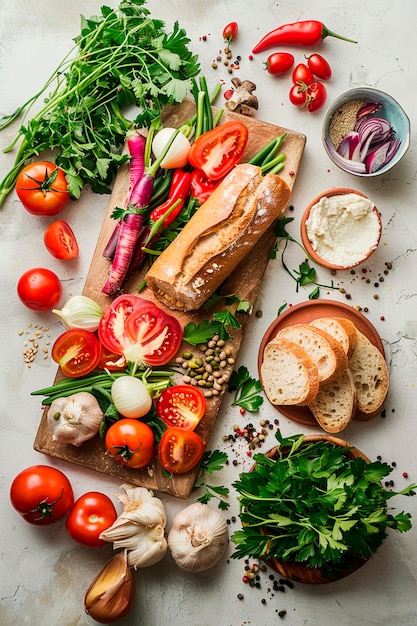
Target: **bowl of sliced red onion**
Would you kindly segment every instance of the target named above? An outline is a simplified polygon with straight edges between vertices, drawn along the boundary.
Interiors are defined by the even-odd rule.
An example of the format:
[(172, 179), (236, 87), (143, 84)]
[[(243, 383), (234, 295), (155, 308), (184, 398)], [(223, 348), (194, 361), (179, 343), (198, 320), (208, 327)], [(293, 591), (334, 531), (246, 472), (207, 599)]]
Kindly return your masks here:
[(398, 102), (391, 96), (377, 89), (366, 87), (350, 89), (338, 97), (326, 111), (323, 128), (323, 140), (326, 151), (333, 162), (341, 169), (356, 176), (369, 177), (384, 174), (399, 162), (409, 148), (410, 138), (410, 120)]

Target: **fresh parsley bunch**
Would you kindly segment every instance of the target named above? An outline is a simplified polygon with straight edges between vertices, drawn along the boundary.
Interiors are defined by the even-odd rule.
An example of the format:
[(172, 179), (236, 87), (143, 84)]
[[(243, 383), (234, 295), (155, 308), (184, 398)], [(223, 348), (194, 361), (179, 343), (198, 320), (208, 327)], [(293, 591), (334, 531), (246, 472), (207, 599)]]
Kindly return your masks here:
[(323, 575), (332, 578), (339, 572), (352, 570), (353, 559), (366, 560), (374, 554), (386, 537), (388, 527), (403, 533), (411, 528), (410, 514), (402, 512), (396, 515), (389, 513), (388, 500), (397, 495), (415, 495), (416, 484), (398, 492), (385, 490), (380, 481), (393, 470), (390, 466), (379, 461), (368, 463), (363, 458), (352, 458), (345, 449), (325, 440), (305, 444), (303, 434), (283, 439), (278, 431), (276, 436), (280, 444), (277, 457), (272, 459), (261, 453), (254, 456), (255, 464), (253, 471), (241, 474), (233, 485), (239, 494), (241, 530), (235, 531), (231, 538), (236, 546), (233, 558), (253, 557), (302, 563), (311, 568), (320, 568)]

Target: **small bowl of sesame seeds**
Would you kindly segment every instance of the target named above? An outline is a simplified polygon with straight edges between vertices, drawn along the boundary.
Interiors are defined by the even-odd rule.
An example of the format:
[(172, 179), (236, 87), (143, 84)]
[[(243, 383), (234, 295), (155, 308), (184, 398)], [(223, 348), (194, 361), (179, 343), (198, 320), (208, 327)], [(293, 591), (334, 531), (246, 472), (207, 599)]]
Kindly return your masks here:
[(410, 143), (410, 121), (400, 104), (391, 96), (377, 89), (366, 87), (358, 87), (350, 90), (340, 95), (330, 106), (325, 114), (323, 126), (323, 141), (326, 152), (332, 161), (343, 171), (362, 177), (372, 177), (386, 173), (399, 162), (408, 150)]

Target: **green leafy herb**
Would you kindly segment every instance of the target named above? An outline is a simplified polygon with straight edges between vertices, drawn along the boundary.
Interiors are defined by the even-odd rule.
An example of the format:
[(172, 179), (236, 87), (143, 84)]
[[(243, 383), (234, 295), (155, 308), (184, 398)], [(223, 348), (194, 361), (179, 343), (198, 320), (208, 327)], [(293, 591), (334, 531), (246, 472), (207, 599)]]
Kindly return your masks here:
[(199, 475), (194, 485), (194, 488), (204, 488), (205, 490), (202, 496), (198, 497), (196, 501), (206, 504), (215, 497), (218, 501), (218, 508), (222, 510), (226, 510), (229, 508), (230, 504), (223, 499), (229, 495), (229, 488), (224, 486), (212, 485), (207, 484), (206, 479), (207, 474), (211, 475), (216, 471), (222, 470), (227, 460), (227, 454), (218, 450), (206, 451), (201, 462)]
[(230, 378), (228, 387), (230, 391), (235, 391), (235, 397), (232, 406), (239, 406), (251, 412), (256, 412), (262, 404), (264, 399), (263, 396), (259, 395), (262, 391), (262, 387), (260, 381), (251, 377), (248, 370), (245, 366), (240, 366), (238, 370), (233, 372)]
[[(88, 182), (95, 193), (108, 193), (118, 167), (129, 158), (121, 153), (127, 133), (136, 127), (148, 127), (158, 117), (164, 105), (182, 102), (193, 85), (192, 78), (199, 73), (199, 63), (187, 46), (189, 41), (184, 30), (176, 22), (171, 33), (166, 32), (164, 22), (150, 18), (149, 12), (144, 6), (146, 0), (122, 0), (117, 10), (103, 5), (100, 15), (87, 18), (81, 16), (81, 34), (74, 39), (76, 45), (61, 62), (42, 88), (13, 114), (3, 118), (0, 131), (23, 114), (27, 117), (33, 104), (43, 98), (43, 107), (20, 130), (13, 142), (5, 151), (10, 151), (19, 143), (18, 152), (13, 167), (0, 184), (0, 207), (13, 188), (20, 170), (27, 161), (49, 149), (57, 151), (56, 163), (64, 169), (72, 198), (78, 198), (84, 185)], [(136, 105), (138, 113), (134, 120), (127, 119), (123, 113), (132, 105)]]
[[(303, 245), (290, 235), (286, 230), (286, 225), (293, 221), (294, 218), (284, 217), (277, 221), (274, 231), (276, 238), (276, 242), (271, 252), (271, 258), (275, 259), (277, 255), (279, 245), (282, 240), (285, 242), (281, 255), (282, 264), (287, 273), (296, 281), (296, 292), (301, 287), (311, 284), (316, 285), (315, 289), (309, 294), (309, 299), (318, 299), (320, 295), (320, 287), (331, 289), (338, 289), (332, 280), (330, 285), (324, 285), (317, 282), (317, 274), (315, 269), (310, 266), (309, 256)], [(299, 269), (291, 271), (285, 263), (284, 256), (289, 241), (299, 246), (307, 258), (299, 265)]]
[(395, 495), (415, 495), (416, 484), (412, 484), (400, 492), (387, 491), (380, 481), (392, 471), (392, 467), (379, 461), (367, 464), (363, 458), (354, 458), (348, 454), (349, 448), (340, 447), (328, 441), (305, 443), (303, 435), (296, 435), (283, 439), (279, 432), (275, 435), (280, 443), (277, 456), (274, 460), (262, 454), (254, 455), (255, 465), (253, 472), (242, 473), (233, 485), (239, 494), (241, 529), (233, 533), (232, 540), (237, 547), (233, 557), (273, 558), (303, 563), (308, 567), (319, 567), (325, 576), (332, 577), (339, 571), (350, 571), (353, 559), (366, 559), (373, 555), (385, 539), (387, 527), (403, 533), (411, 528), (410, 514), (402, 512), (394, 516), (386, 503)]
[(224, 336), (224, 325), (219, 321), (215, 321), (203, 320), (200, 324), (196, 325), (194, 322), (190, 322), (184, 327), (183, 338), (189, 344), (194, 346), (207, 343), (214, 335), (218, 334), (223, 338), (228, 339), (231, 335)]

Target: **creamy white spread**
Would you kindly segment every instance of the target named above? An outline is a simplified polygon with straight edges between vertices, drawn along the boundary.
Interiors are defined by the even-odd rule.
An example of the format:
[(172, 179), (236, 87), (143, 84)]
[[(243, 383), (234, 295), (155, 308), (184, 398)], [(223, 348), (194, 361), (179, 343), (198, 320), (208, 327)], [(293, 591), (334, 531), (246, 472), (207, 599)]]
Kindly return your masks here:
[(378, 244), (380, 236), (380, 223), (372, 202), (368, 199), (353, 193), (322, 197), (319, 202), (312, 206), (306, 225), (307, 235), (315, 252), (324, 260), (331, 264), (343, 267), (354, 265), (362, 261), (371, 250), (375, 249)]

